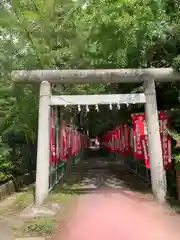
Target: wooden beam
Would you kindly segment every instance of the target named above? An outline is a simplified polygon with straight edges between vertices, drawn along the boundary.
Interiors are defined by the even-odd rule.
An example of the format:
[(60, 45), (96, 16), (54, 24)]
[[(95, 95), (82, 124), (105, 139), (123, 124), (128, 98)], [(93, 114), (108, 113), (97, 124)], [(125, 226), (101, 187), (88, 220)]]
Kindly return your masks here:
[(144, 93), (141, 93), (137, 94), (112, 94), (102, 95), (104, 94), (98, 95), (65, 95), (55, 96), (51, 96), (51, 105), (98, 105), (115, 104), (130, 104), (141, 103), (145, 103), (145, 97)]
[(142, 75), (148, 75), (152, 77), (156, 80), (162, 82), (180, 81), (180, 73), (176, 72), (171, 68), (148, 68), (146, 69), (115, 69), (81, 70), (37, 70), (27, 71), (23, 70), (17, 71), (13, 71), (11, 75), (13, 80), (19, 82), (38, 82), (47, 81), (51, 83), (68, 84), (76, 83), (81, 84), (106, 83), (104, 84), (111, 83), (129, 83), (142, 82)]

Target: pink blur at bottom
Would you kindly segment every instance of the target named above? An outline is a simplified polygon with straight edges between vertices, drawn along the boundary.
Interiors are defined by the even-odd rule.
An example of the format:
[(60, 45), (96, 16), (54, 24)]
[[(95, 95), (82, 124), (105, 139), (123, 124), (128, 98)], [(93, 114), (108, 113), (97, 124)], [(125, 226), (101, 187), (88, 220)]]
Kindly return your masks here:
[(64, 228), (59, 230), (55, 239), (72, 240), (145, 240), (180, 240), (180, 233), (178, 229), (180, 225), (180, 217), (174, 213), (171, 212), (164, 207), (161, 207), (152, 201), (145, 201), (139, 197), (130, 197), (123, 195), (119, 192), (114, 193), (110, 192), (101, 192), (100, 193), (90, 194), (79, 197), (71, 214), (67, 224)]

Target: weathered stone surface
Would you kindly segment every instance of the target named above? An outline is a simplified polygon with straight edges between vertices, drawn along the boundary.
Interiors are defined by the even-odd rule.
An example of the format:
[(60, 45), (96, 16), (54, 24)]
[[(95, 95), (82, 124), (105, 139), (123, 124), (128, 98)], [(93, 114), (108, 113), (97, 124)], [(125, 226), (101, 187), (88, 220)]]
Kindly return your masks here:
[(47, 204), (49, 205), (40, 206), (32, 205), (25, 209), (20, 215), (21, 217), (26, 218), (43, 217), (50, 216), (54, 216), (60, 209), (61, 208), (60, 205), (56, 204)]

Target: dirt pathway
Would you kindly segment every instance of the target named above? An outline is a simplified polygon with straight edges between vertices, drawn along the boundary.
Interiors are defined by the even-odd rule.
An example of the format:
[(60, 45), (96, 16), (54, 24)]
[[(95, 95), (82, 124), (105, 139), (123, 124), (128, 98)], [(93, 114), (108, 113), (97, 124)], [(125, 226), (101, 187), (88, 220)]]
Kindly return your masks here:
[(98, 190), (102, 189), (107, 190), (113, 190), (117, 189), (124, 193), (138, 193), (142, 194), (147, 197), (152, 198), (151, 191), (148, 185), (144, 182), (133, 175), (127, 171), (123, 171), (119, 165), (119, 163), (114, 161), (113, 163), (104, 158), (96, 157), (87, 160), (74, 167), (70, 175), (68, 174), (63, 183), (61, 187), (61, 191), (72, 191), (79, 194), (87, 193), (91, 193)]

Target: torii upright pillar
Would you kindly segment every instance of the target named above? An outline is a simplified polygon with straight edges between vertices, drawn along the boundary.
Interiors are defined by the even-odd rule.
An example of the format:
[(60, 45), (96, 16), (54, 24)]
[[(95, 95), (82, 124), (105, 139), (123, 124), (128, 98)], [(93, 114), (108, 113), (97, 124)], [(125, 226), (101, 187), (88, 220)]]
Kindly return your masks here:
[(49, 168), (50, 146), (50, 104), (51, 90), (51, 86), (49, 82), (45, 81), (44, 81), (40, 83), (39, 115), (38, 126), (38, 140), (37, 153), (36, 174), (36, 179), (35, 200), (35, 204), (37, 205), (41, 205), (46, 197), (48, 196), (49, 184)]
[(149, 76), (143, 76), (144, 78), (144, 89), (146, 100), (145, 106), (146, 118), (148, 129), (148, 144), (150, 160), (150, 164), (151, 182), (153, 194), (156, 200), (160, 203), (165, 203), (166, 199), (167, 187), (166, 178), (166, 174), (164, 169), (161, 143), (159, 125), (159, 121), (157, 105), (155, 86), (155, 82), (153, 77)]

